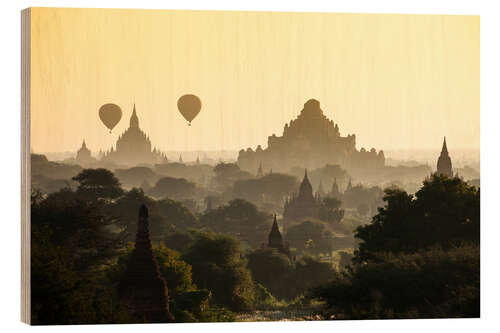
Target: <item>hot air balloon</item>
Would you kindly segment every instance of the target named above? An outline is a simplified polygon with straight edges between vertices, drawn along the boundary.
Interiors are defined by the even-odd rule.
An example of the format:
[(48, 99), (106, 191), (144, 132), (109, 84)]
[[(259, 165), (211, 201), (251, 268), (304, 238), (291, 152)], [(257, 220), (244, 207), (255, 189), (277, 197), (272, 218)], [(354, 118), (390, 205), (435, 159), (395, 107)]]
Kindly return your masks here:
[(180, 112), (185, 119), (189, 122), (189, 126), (191, 125), (191, 121), (197, 116), (200, 111), (201, 107), (201, 100), (196, 96), (191, 94), (187, 94), (182, 96), (178, 100), (177, 105)]
[(99, 110), (99, 116), (104, 125), (111, 131), (118, 123), (120, 120), (122, 116), (122, 112), (121, 108), (117, 105), (112, 103), (108, 103), (101, 106)]

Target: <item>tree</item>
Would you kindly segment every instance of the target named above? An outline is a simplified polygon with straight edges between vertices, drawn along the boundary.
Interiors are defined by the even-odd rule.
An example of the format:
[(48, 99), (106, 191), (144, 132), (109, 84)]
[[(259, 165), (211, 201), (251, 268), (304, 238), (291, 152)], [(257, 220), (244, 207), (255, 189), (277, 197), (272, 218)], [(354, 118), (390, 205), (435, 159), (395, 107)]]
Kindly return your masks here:
[(248, 261), (248, 267), (254, 280), (263, 286), (274, 296), (280, 299), (292, 299), (296, 296), (294, 287), (292, 274), (294, 269), (292, 262), (287, 256), (273, 248), (261, 248), (250, 252), (247, 257)]
[(193, 196), (195, 192), (195, 184), (183, 178), (162, 177), (164, 178), (159, 179), (155, 186), (150, 190), (150, 194), (156, 197), (160, 198), (180, 199), (184, 199), (189, 198)]
[(382, 189), (376, 186), (368, 188), (361, 185), (357, 185), (348, 190), (344, 193), (342, 198), (345, 207), (350, 208), (358, 208), (359, 205), (364, 204), (371, 208), (375, 209), (383, 204), (383, 193)]
[(304, 222), (290, 226), (285, 238), (289, 241), (291, 246), (297, 249), (298, 252), (302, 252), (306, 251), (310, 253), (328, 253), (332, 251), (333, 235), (325, 223), (318, 221), (304, 221)]
[(115, 261), (123, 245), (120, 232), (111, 231), (114, 221), (101, 213), (99, 202), (86, 202), (69, 189), (65, 189), (45, 197), (36, 192), (32, 193), (31, 212), (31, 313), (33, 324), (77, 324), (116, 323), (127, 321), (127, 315), (113, 301), (113, 291), (105, 274)]
[(381, 253), (377, 254), (377, 259), (358, 266), (341, 274), (333, 275), (332, 281), (317, 288), (312, 292), (315, 298), (325, 301), (332, 312), (340, 319), (418, 318), (440, 318), (479, 317), (480, 303), (479, 245), (466, 245), (450, 249), (446, 251), (438, 247), (421, 250), (412, 254), (403, 254)]
[(361, 242), (358, 249), (355, 253), (355, 261), (360, 262), (373, 259), (376, 252), (396, 252), (411, 253), (438, 244), (445, 247), (458, 245), (464, 242), (478, 244), (479, 240), (480, 213), (480, 194), (478, 189), (468, 185), (459, 178), (450, 178), (439, 175), (432, 175), (429, 179), (425, 180), (422, 187), (414, 197), (399, 189), (386, 189), (384, 199), (386, 203), (385, 207), (379, 209), (379, 213), (373, 217), (371, 224), (358, 227), (355, 235)]
[(239, 199), (231, 200), (228, 204), (205, 212), (200, 218), (201, 225), (209, 228), (215, 232), (227, 233), (235, 236), (241, 240), (247, 242), (253, 246), (258, 246), (265, 240), (272, 224), (270, 216), (258, 210), (256, 206), (249, 202)]
[(160, 215), (164, 217), (166, 223), (174, 226), (182, 230), (186, 230), (188, 228), (199, 227), (199, 223), (195, 215), (187, 208), (180, 202), (169, 199), (164, 199), (157, 202), (158, 212)]
[(163, 242), (159, 246), (154, 246), (154, 254), (158, 262), (161, 273), (166, 280), (170, 295), (174, 296), (182, 293), (196, 290), (196, 287), (192, 281), (191, 266), (184, 261), (180, 260), (180, 253), (167, 248)]
[(335, 271), (330, 263), (322, 262), (317, 258), (310, 256), (304, 256), (295, 263), (295, 268), (293, 276), (293, 280), (295, 285), (295, 297), (308, 292), (310, 289), (315, 288), (330, 281), (335, 274)]
[[(170, 302), (170, 310), (174, 316), (176, 322), (222, 321), (225, 321), (224, 317), (227, 317), (227, 311), (211, 306), (211, 295), (210, 291), (203, 289), (198, 289), (193, 281), (191, 265), (180, 259), (180, 254), (166, 247), (164, 243), (161, 243), (157, 246), (153, 245), (153, 253), (158, 262), (159, 270), (166, 282), (168, 290)], [(134, 247), (133, 243), (129, 243), (126, 250), (126, 253), (121, 256), (114, 268), (111, 280), (115, 283), (120, 280), (121, 276), (125, 273), (129, 258), (133, 251)]]
[(254, 299), (254, 285), (250, 273), (246, 267), (245, 263), (241, 258), (241, 252), (239, 242), (233, 238), (223, 235), (206, 234), (200, 234), (195, 243), (180, 257), (193, 267), (193, 280), (199, 288), (207, 289), (211, 291), (215, 300), (219, 305), (227, 307), (233, 311), (241, 311), (251, 309)]
[(163, 241), (169, 248), (179, 252), (183, 253), (195, 242), (197, 237), (201, 232), (196, 229), (189, 229), (185, 231), (179, 229), (174, 227), (165, 234)]
[(158, 177), (153, 171), (152, 169), (145, 167), (134, 167), (126, 169), (116, 169), (115, 172), (116, 177), (125, 185), (131, 187), (139, 187), (146, 182), (147, 183), (154, 182)]
[(261, 204), (264, 202), (268, 203), (277, 208), (283, 206), (283, 199), (298, 189), (298, 182), (296, 178), (289, 175), (277, 173), (272, 173), (256, 179), (241, 180), (234, 183), (233, 190), (233, 197), (248, 200), (255, 204)]
[(153, 240), (161, 240), (171, 225), (183, 230), (197, 225), (196, 217), (180, 203), (169, 199), (161, 200), (157, 201), (145, 195), (142, 189), (133, 188), (114, 202), (107, 205), (106, 210), (107, 214), (116, 218), (122, 227), (124, 227), (127, 234), (127, 240), (134, 241), (137, 228), (137, 212), (140, 206), (144, 203), (149, 209), (150, 234)]
[(335, 225), (340, 223), (344, 215), (344, 210), (340, 208), (342, 203), (341, 201), (336, 198), (327, 197), (322, 200), (320, 208), (318, 214), (319, 219), (323, 221), (327, 222), (332, 225)]
[(252, 178), (251, 174), (245, 171), (240, 170), (239, 166), (235, 163), (225, 163), (221, 162), (215, 166), (213, 170), (215, 174), (214, 180), (217, 188), (221, 192), (231, 187), (236, 181), (246, 179)]
[(41, 230), (46, 229), (50, 230), (50, 236), (49, 240), (63, 251), (77, 271), (91, 274), (90, 270), (99, 268), (113, 260), (118, 254), (123, 244), (124, 235), (118, 226), (116, 220), (103, 213), (103, 202), (85, 201), (76, 193), (68, 189), (64, 189), (59, 192), (55, 192), (45, 197), (34, 197), (31, 206), (31, 225)]
[(71, 179), (79, 183), (76, 193), (83, 198), (88, 200), (95, 199), (114, 199), (122, 195), (123, 191), (118, 180), (110, 170), (99, 168), (101, 169), (85, 169)]

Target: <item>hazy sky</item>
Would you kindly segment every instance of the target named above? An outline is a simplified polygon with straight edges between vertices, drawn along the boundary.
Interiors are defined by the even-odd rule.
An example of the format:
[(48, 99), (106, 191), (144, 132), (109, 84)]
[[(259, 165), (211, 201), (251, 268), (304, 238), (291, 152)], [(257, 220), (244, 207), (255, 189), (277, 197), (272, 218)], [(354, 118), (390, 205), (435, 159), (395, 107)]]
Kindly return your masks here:
[[(272, 134), (281, 135), (285, 123), (296, 117), (309, 98), (318, 99), (325, 114), (339, 124), (341, 135), (357, 134), (357, 148), (395, 149), (437, 148), (441, 146), (443, 135), (447, 136), (449, 150), (461, 148), (479, 148), (479, 16), (402, 15), (311, 13), (225, 12), (191, 11), (33, 8), (32, 13), (32, 56), (31, 120), (32, 146), (37, 152), (76, 151), (84, 138), (92, 151), (109, 148), (127, 127), (135, 100), (141, 128), (149, 135), (153, 145), (163, 150), (228, 150), (267, 145), (267, 137)], [(202, 110), (189, 128), (177, 109), (176, 100), (185, 93), (197, 94), (203, 102)], [(123, 111), (122, 119), (110, 135), (98, 116), (99, 106), (111, 102), (120, 105)]]

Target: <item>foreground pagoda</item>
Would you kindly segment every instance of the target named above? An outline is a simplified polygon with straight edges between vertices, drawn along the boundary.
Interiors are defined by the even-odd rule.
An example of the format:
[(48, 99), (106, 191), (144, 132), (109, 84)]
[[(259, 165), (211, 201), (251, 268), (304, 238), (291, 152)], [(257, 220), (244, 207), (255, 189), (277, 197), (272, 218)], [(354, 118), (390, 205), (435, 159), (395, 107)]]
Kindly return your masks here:
[(148, 322), (173, 322), (174, 319), (169, 310), (169, 301), (167, 285), (160, 273), (157, 261), (152, 251), (152, 247), (149, 234), (148, 219), (148, 210), (146, 206), (142, 205), (139, 210), (139, 217), (135, 248), (132, 253), (124, 276), (120, 283), (119, 290), (119, 294), (121, 301), (126, 307), (130, 313), (139, 319)]

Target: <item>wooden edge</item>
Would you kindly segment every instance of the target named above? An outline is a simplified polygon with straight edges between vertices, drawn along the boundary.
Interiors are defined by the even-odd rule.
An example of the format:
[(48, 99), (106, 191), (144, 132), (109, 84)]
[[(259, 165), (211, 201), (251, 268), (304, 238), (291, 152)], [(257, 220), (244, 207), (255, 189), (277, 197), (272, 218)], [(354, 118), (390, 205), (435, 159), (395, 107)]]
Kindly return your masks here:
[(30, 259), (31, 237), (30, 227), (31, 199), (31, 183), (30, 132), (30, 91), (31, 39), (31, 9), (28, 8), (21, 11), (21, 109), (21, 321), (27, 324), (31, 324), (31, 316)]

